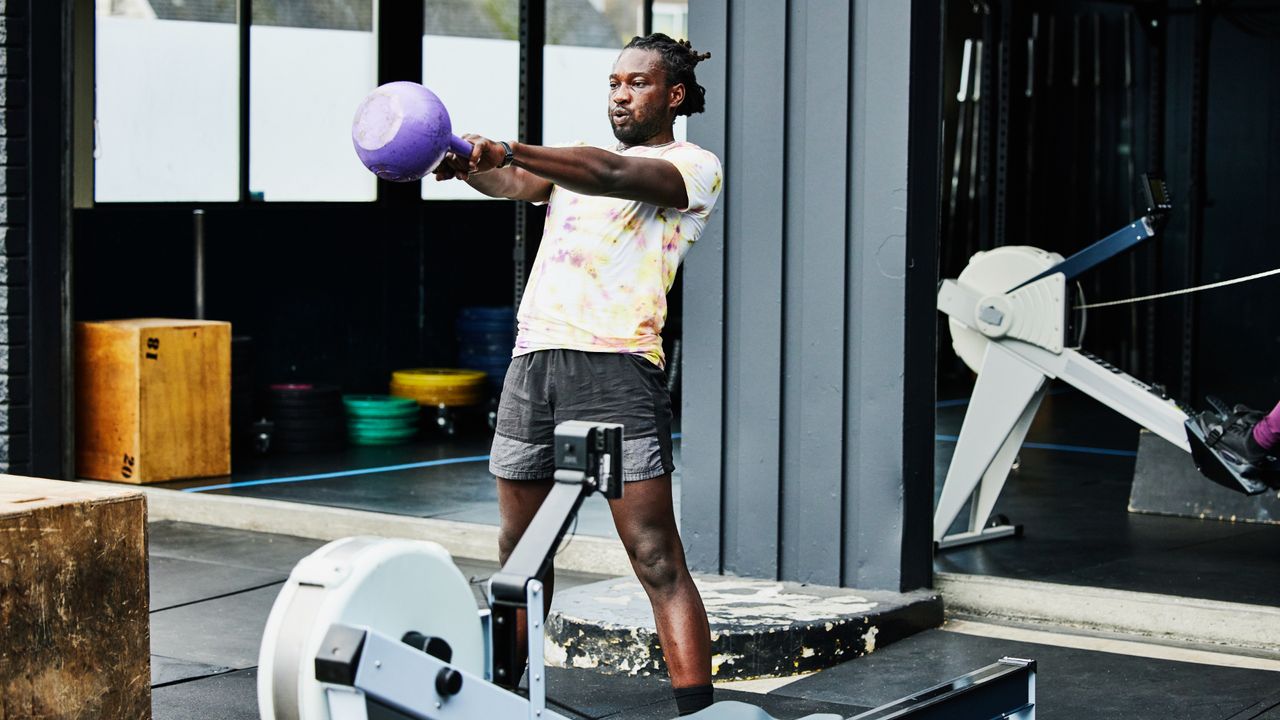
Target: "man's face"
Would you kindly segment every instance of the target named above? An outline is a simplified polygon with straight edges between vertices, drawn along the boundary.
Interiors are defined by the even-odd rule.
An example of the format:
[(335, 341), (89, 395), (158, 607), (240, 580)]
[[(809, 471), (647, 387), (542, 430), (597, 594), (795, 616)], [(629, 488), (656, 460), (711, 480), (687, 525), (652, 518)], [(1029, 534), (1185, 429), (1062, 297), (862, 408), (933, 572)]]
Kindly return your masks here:
[(664, 66), (657, 52), (632, 48), (623, 51), (618, 58), (609, 79), (610, 88), (608, 114), (615, 137), (626, 146), (642, 144), (667, 129), (672, 123), (672, 111), (683, 97), (683, 86), (668, 87)]

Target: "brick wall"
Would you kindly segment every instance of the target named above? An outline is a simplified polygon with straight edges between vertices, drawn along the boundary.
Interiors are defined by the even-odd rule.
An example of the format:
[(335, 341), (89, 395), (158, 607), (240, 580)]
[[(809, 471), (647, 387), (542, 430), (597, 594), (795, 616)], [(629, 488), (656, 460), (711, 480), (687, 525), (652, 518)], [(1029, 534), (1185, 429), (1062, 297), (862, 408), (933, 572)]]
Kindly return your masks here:
[(28, 119), (28, 21), (26, 3), (0, 0), (0, 472), (29, 473), (31, 408), (30, 391), (30, 279), (28, 219), (28, 162), (29, 156)]

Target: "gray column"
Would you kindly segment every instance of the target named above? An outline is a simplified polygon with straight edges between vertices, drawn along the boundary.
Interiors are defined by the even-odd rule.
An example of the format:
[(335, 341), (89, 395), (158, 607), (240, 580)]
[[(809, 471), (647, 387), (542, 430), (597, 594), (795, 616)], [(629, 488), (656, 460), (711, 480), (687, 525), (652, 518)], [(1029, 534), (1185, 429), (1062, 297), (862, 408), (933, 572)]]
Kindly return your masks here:
[[(928, 528), (928, 492), (904, 487), (904, 477), (920, 475), (905, 459), (922, 452), (932, 464), (932, 427), (920, 436), (919, 419), (931, 414), (931, 355), (912, 364), (921, 378), (905, 380), (907, 346), (919, 353), (922, 335), (907, 326), (908, 287), (936, 283), (934, 262), (908, 261), (907, 226), (908, 133), (912, 22), (907, 4), (860, 0), (796, 0), (762, 4), (751, 0), (701, 0), (690, 7), (690, 37), (696, 48), (714, 53), (699, 71), (708, 92), (708, 113), (690, 120), (690, 139), (718, 153), (726, 167), (726, 184), (717, 212), (686, 263), (682, 527), (691, 565), (699, 571), (904, 591), (929, 583)], [(913, 327), (933, 326), (935, 316), (913, 293)], [(911, 246), (935, 252), (936, 238), (923, 235)], [(904, 434), (904, 418), (914, 417), (912, 436)]]

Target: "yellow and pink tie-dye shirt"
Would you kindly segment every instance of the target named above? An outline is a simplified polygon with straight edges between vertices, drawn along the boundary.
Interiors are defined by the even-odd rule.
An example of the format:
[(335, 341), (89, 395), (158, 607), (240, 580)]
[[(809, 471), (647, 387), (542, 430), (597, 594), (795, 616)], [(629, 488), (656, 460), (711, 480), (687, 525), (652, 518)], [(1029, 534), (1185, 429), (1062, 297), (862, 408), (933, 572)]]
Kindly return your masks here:
[(641, 202), (581, 194), (553, 185), (542, 239), (518, 313), (518, 332), (513, 357), (548, 348), (640, 354), (662, 368), (665, 361), (660, 335), (667, 316), (667, 296), (683, 257), (702, 232), (722, 188), (722, 166), (714, 154), (691, 143), (675, 142), (660, 146), (635, 146), (619, 152), (623, 155), (660, 158), (671, 162), (683, 176), (688, 200), (687, 209), (664, 208)]

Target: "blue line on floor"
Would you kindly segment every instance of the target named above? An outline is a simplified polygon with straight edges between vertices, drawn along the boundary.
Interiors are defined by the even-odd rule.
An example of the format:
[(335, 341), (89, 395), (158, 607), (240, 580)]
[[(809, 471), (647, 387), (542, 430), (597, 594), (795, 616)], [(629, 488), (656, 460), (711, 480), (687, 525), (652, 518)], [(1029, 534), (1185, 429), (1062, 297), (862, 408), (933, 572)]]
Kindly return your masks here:
[[(1047, 443), (1023, 442), (1022, 448), (1039, 449), (1124, 457), (1136, 457), (1136, 451), (1131, 451), (1103, 448)], [(958, 442), (958, 436), (952, 435), (940, 435), (935, 435), (935, 441), (946, 442)]]
[(291, 483), (322, 479), (389, 472), (411, 469), (456, 464), (488, 461), (489, 455), (444, 459), (388, 466), (296, 476), (243, 481), (217, 485), (184, 489), (183, 492), (202, 492), (214, 490), (276, 484)]
[[(276, 478), (272, 478), (235, 482), (217, 485), (188, 488), (181, 490), (190, 493), (235, 488), (301, 482), (313, 480), (362, 475), (455, 464), (488, 461), (490, 455), (443, 459), (389, 466)], [(682, 433), (672, 433), (673, 440), (682, 439)]]

